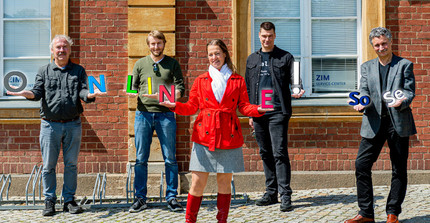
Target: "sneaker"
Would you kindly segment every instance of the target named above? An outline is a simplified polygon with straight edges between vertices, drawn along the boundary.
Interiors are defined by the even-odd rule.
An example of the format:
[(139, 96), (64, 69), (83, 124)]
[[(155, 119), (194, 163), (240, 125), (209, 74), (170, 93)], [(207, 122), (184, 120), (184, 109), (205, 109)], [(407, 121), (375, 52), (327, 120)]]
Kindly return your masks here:
[(170, 210), (174, 212), (183, 211), (183, 209), (182, 205), (178, 202), (176, 198), (174, 198), (172, 199), (167, 202), (167, 206)]
[(272, 196), (267, 193), (265, 193), (262, 198), (261, 198), (257, 200), (256, 201), (256, 205), (259, 206), (265, 206), (277, 203), (278, 201), (277, 196), (278, 195)]
[(55, 207), (55, 202), (51, 200), (45, 200), (45, 208), (42, 212), (42, 215), (45, 216), (53, 216), (55, 213), (56, 212)]
[(72, 214), (78, 214), (84, 212), (83, 208), (78, 205), (77, 204), (73, 199), (72, 201), (64, 203), (63, 212), (68, 212)]
[(284, 196), (281, 198), (281, 202), (280, 209), (282, 212), (290, 211), (294, 208), (293, 207), (291, 203), (291, 197), (289, 196)]
[(147, 208), (147, 205), (143, 198), (136, 198), (135, 201), (131, 207), (130, 206), (129, 212), (132, 213), (136, 213), (141, 211)]

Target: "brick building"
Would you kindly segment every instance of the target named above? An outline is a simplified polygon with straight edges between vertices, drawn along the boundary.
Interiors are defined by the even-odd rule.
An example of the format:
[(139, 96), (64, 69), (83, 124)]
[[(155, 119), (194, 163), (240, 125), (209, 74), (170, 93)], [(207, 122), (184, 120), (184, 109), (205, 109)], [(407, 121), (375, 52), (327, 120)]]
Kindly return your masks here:
[[(418, 131), (410, 140), (410, 156), (408, 168), (412, 170), (430, 170), (430, 102), (430, 77), (428, 71), (430, 67), (430, 1), (384, 0), (346, 0), (343, 5), (334, 0), (318, 1), (289, 0), (285, 1), (227, 0), (28, 0), (28, 5), (8, 0), (2, 0), (2, 44), (0, 58), (1, 77), (0, 86), (0, 174), (17, 173), (30, 173), (32, 166), (41, 160), (38, 138), (40, 129), (39, 104), (6, 95), (3, 80), (8, 72), (19, 70), (27, 75), (29, 89), (38, 67), (49, 62), (49, 42), (52, 35), (64, 33), (70, 35), (75, 43), (72, 49), (72, 60), (85, 67), (88, 75), (97, 77), (102, 74), (106, 77), (108, 96), (98, 97), (95, 103), (85, 105), (83, 116), (83, 137), (78, 169), (80, 173), (125, 173), (127, 163), (134, 160), (133, 127), (136, 99), (125, 95), (127, 75), (131, 73), (135, 61), (149, 53), (145, 41), (146, 35), (150, 30), (157, 29), (164, 32), (167, 38), (166, 54), (177, 58), (184, 73), (187, 95), (195, 78), (208, 69), (205, 45), (210, 39), (221, 38), (227, 43), (240, 74), (244, 76), (246, 56), (258, 48), (258, 25), (263, 20), (273, 21), (277, 27), (277, 45), (291, 52), (301, 63), (302, 76), (307, 93), (304, 98), (293, 102), (293, 116), (290, 121), (289, 138), (289, 150), (293, 171), (334, 171), (353, 170), (360, 137), (361, 115), (346, 104), (348, 93), (358, 86), (360, 64), (376, 56), (370, 46), (367, 37), (372, 27), (387, 26), (394, 34), (393, 49), (395, 53), (413, 62), (417, 88), (412, 108)], [(192, 117), (177, 116), (177, 155), (180, 171), (187, 172), (191, 145)], [(241, 121), (245, 139), (244, 150), (246, 172), (263, 171), (257, 145), (251, 134), (247, 118), (243, 117)], [(391, 170), (387, 146), (375, 166), (374, 170)], [(161, 154), (154, 141), (150, 160), (154, 169), (162, 166)], [(347, 83), (342, 86), (321, 88), (321, 80), (330, 83)]]

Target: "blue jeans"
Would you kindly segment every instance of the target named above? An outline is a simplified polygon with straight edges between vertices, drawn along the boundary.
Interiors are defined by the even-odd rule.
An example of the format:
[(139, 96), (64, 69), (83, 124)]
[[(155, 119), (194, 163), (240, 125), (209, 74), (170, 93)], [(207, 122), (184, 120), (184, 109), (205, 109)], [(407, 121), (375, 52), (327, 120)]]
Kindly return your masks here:
[(56, 174), (55, 170), (61, 148), (63, 150), (64, 172), (63, 195), (65, 202), (73, 201), (77, 185), (77, 168), (78, 156), (80, 149), (82, 131), (81, 120), (79, 119), (66, 123), (52, 122), (44, 120), (41, 121), (40, 142), (43, 163), (42, 176), (43, 188), (44, 186), (43, 193), (46, 200), (56, 201)]
[(135, 131), (136, 160), (135, 171), (135, 177), (134, 184), (136, 197), (146, 200), (147, 189), (148, 162), (150, 151), (150, 146), (152, 142), (153, 131), (155, 130), (158, 136), (160, 143), (163, 157), (165, 164), (165, 170), (167, 187), (166, 192), (166, 202), (176, 197), (178, 184), (178, 167), (176, 159), (176, 122), (173, 112), (148, 112), (136, 111), (135, 118), (135, 123), (134, 127)]

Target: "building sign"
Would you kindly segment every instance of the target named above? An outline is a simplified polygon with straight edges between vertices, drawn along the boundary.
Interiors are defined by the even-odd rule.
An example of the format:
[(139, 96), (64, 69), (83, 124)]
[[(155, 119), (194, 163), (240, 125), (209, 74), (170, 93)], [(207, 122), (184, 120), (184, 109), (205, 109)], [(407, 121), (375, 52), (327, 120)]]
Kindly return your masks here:
[(348, 92), (356, 88), (354, 79), (355, 81), (356, 71), (313, 71), (313, 88), (314, 92)]

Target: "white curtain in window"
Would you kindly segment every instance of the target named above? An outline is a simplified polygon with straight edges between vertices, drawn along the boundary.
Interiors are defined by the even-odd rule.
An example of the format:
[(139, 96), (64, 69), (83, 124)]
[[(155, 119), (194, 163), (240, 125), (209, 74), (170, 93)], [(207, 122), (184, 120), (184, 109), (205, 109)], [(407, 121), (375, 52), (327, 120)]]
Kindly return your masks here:
[(50, 18), (50, 0), (4, 0), (4, 18)]
[(257, 17), (299, 17), (300, 15), (300, 0), (254, 0), (254, 16)]
[(357, 14), (357, 0), (312, 0), (311, 10), (312, 12), (312, 17), (335, 17), (356, 16)]
[(333, 54), (357, 54), (357, 24), (356, 20), (350, 19), (332, 19), (328, 20), (312, 20), (312, 54), (322, 55)]
[(50, 56), (49, 44), (50, 42), (50, 21), (4, 21), (4, 57), (13, 57), (36, 56)]
[(265, 20), (257, 19), (254, 23), (254, 30), (256, 30), (254, 38), (254, 42), (255, 50), (261, 49), (261, 44), (259, 39), (258, 32), (260, 28), (260, 23), (267, 21), (274, 23), (276, 30), (276, 35), (275, 44), (280, 48), (289, 52), (295, 56), (300, 56), (300, 46), (301, 42), (300, 33), (300, 19), (271, 19)]

